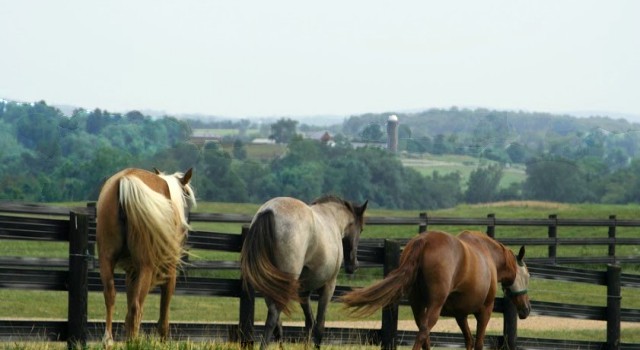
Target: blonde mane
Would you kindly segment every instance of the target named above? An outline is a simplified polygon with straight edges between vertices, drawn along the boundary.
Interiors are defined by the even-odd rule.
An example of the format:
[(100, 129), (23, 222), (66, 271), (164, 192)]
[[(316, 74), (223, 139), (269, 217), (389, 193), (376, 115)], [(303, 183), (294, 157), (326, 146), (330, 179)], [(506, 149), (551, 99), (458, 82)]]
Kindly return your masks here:
[(192, 208), (196, 206), (196, 202), (194, 193), (192, 188), (189, 183), (183, 187), (179, 180), (185, 175), (179, 172), (177, 172), (171, 175), (167, 175), (161, 172), (159, 176), (165, 180), (169, 188), (171, 200), (178, 210), (182, 226), (186, 230), (191, 228), (185, 215), (185, 211), (181, 208)]

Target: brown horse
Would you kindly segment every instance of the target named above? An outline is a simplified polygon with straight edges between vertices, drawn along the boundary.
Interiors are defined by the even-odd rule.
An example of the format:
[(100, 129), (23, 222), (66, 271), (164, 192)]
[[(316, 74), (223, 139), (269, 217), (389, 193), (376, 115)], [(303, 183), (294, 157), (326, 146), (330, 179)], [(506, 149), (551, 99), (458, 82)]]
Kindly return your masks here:
[(154, 173), (139, 169), (130, 168), (121, 171), (109, 178), (102, 187), (97, 204), (97, 219), (96, 238), (99, 250), (100, 273), (103, 286), (106, 310), (106, 326), (103, 342), (104, 348), (111, 348), (113, 344), (112, 323), (116, 292), (114, 280), (114, 270), (117, 265), (123, 268), (126, 274), (127, 302), (127, 314), (125, 322), (126, 338), (131, 339), (138, 335), (143, 309), (144, 301), (151, 288), (156, 285), (161, 285), (161, 300), (158, 330), (162, 339), (167, 339), (169, 331), (169, 304), (175, 288), (176, 280), (176, 270), (184, 253), (183, 244), (189, 227), (186, 218), (186, 213), (195, 203), (194, 195), (189, 183), (192, 173), (190, 168), (185, 174), (179, 173), (168, 175), (158, 172)]
[(468, 314), (473, 314), (477, 321), (475, 350), (482, 349), (487, 325), (493, 309), (497, 286), (499, 281), (506, 294), (516, 306), (521, 320), (529, 315), (531, 307), (527, 292), (529, 274), (523, 259), (526, 251), (522, 246), (517, 257), (502, 244), (480, 232), (464, 231), (456, 237), (444, 232), (430, 231), (419, 235), (409, 241), (401, 255), (399, 267), (381, 281), (371, 286), (347, 293), (340, 299), (349, 307), (354, 307), (357, 314), (367, 315), (382, 307), (399, 301), (402, 296), (408, 296), (419, 332), (416, 337), (413, 349), (430, 349), (429, 335), (440, 315), (454, 317), (463, 333), (467, 350), (472, 349), (473, 340), (467, 320)]

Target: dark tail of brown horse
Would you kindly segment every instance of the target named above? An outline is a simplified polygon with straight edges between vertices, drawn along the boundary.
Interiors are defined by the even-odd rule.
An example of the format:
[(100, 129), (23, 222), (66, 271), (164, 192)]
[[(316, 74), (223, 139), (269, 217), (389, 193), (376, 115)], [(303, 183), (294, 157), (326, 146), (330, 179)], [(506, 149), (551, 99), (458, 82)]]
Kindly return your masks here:
[(276, 267), (274, 262), (275, 250), (278, 249), (275, 237), (275, 223), (273, 211), (268, 210), (258, 214), (250, 228), (243, 244), (241, 255), (241, 269), (244, 281), (250, 283), (253, 287), (275, 303), (278, 309), (289, 315), (291, 310), (288, 306), (289, 301), (294, 300), (299, 301), (298, 291), (299, 287), (299, 280), (290, 274), (283, 272)]
[(425, 239), (411, 240), (404, 249), (400, 258), (400, 265), (382, 280), (370, 286), (352, 291), (342, 296), (340, 299), (347, 307), (354, 308), (354, 314), (361, 316), (369, 315), (379, 309), (393, 303), (398, 302), (400, 298), (408, 293), (414, 284), (421, 265), (423, 252), (426, 240)]

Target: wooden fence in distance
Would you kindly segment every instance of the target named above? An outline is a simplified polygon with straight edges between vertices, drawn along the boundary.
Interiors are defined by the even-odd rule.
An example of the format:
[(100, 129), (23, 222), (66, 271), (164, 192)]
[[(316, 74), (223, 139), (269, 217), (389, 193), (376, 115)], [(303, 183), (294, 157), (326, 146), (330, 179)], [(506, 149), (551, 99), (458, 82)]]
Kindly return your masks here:
[[(104, 328), (103, 322), (87, 322), (86, 300), (88, 291), (101, 291), (102, 287), (89, 248), (92, 241), (92, 210), (80, 209), (72, 213), (59, 208), (11, 205), (0, 205), (0, 212), (57, 215), (69, 215), (67, 219), (35, 218), (12, 215), (0, 215), (0, 239), (19, 239), (69, 242), (69, 259), (34, 259), (19, 257), (0, 257), (0, 288), (42, 289), (67, 291), (69, 296), (69, 313), (67, 321), (48, 321), (12, 320), (0, 321), (0, 339), (29, 339), (33, 336), (70, 343), (99, 340)], [(517, 319), (509, 303), (497, 298), (495, 311), (504, 313), (504, 337), (488, 337), (487, 343), (514, 348), (517, 340), (517, 348), (590, 349), (615, 349), (638, 348), (639, 344), (619, 344), (621, 321), (640, 322), (640, 310), (620, 309), (620, 286), (640, 288), (640, 276), (620, 274), (620, 268), (613, 264), (605, 271), (590, 271), (536, 263), (530, 260), (529, 267), (534, 278), (547, 278), (603, 285), (607, 285), (607, 307), (598, 307), (533, 301), (533, 309), (540, 315), (607, 320), (607, 340), (602, 342), (565, 341), (517, 337)], [(260, 326), (254, 327), (252, 310), (255, 296), (242, 292), (241, 280), (188, 277), (179, 278), (177, 294), (237, 297), (241, 300), (239, 324), (206, 324), (172, 323), (172, 336), (181, 339), (221, 339), (251, 343), (254, 339), (253, 334), (262, 330)], [(640, 221), (562, 220), (555, 218), (536, 220), (500, 220), (494, 217), (474, 219), (444, 218), (429, 218), (422, 214), (419, 218), (368, 218), (368, 225), (418, 225), (420, 231), (429, 226), (443, 225), (464, 227), (485, 225), (489, 234), (495, 234), (495, 227), (503, 225), (547, 226), (550, 232), (562, 226), (607, 227), (607, 239), (594, 238), (595, 244), (640, 244), (639, 240), (615, 238), (615, 226), (640, 227)], [(382, 314), (383, 326), (378, 330), (346, 329), (328, 329), (327, 342), (354, 343), (368, 342), (389, 348), (413, 342), (414, 332), (397, 331), (397, 308), (386, 308)], [(361, 240), (358, 259), (370, 266), (383, 266), (387, 273), (397, 261), (402, 242), (375, 240)], [(238, 234), (203, 232), (190, 232), (188, 244), (194, 248), (239, 252), (243, 236)], [(242, 215), (208, 214), (193, 213), (191, 221), (247, 223), (250, 218)], [(507, 244), (545, 245), (566, 244), (590, 241), (582, 239), (560, 239), (556, 236), (542, 239), (515, 239), (502, 241)], [(458, 345), (464, 342), (458, 334), (436, 334), (432, 336), (434, 345)], [(617, 257), (613, 248), (614, 255), (596, 258), (590, 263), (613, 262), (634, 262), (638, 258), (633, 256)], [(304, 340), (303, 330), (297, 327), (285, 327), (285, 340)], [(538, 262), (563, 262), (563, 257), (550, 257)], [(349, 290), (349, 286), (338, 286), (336, 297)], [(124, 279), (120, 275), (116, 286), (121, 292), (124, 288)], [(235, 267), (237, 262), (217, 263), (219, 267)], [(116, 334), (121, 334), (121, 324), (116, 324)], [(574, 256), (571, 261), (589, 262)]]

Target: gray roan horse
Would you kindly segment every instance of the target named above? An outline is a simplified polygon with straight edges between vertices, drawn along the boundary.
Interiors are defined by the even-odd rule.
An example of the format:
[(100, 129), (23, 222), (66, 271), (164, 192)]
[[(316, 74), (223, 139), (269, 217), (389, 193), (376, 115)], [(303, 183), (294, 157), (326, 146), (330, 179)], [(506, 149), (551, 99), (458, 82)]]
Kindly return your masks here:
[[(363, 215), (367, 205), (358, 206), (334, 196), (323, 196), (309, 205), (297, 199), (286, 197), (273, 198), (262, 205), (254, 217), (242, 248), (241, 257), (241, 267), (243, 279), (264, 295), (268, 310), (268, 314), (260, 349), (266, 348), (274, 334), (277, 342), (282, 341), (281, 311), (290, 314), (289, 301), (299, 301), (305, 316), (305, 329), (313, 339), (315, 346), (319, 347), (323, 337), (326, 309), (334, 293), (338, 272), (345, 256), (344, 262), (346, 273), (354, 273), (358, 266), (357, 257), (357, 248), (360, 235), (364, 225)], [(320, 293), (316, 321), (309, 304), (311, 292), (316, 290)]]

